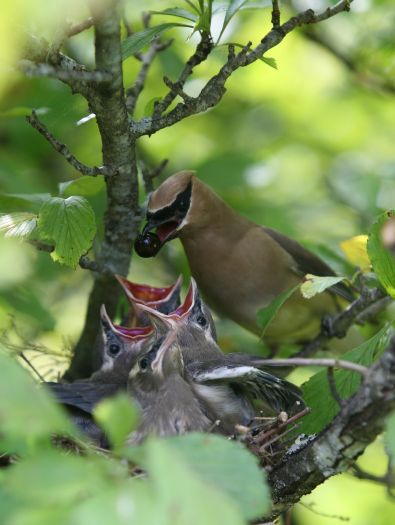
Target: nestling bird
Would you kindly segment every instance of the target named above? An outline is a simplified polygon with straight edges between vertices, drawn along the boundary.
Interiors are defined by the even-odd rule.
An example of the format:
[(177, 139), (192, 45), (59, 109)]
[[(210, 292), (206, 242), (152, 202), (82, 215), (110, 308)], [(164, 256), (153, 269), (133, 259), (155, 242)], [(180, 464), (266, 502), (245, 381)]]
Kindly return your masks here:
[[(156, 235), (155, 249), (144, 251), (143, 256), (155, 255), (163, 244), (179, 236), (186, 254), (192, 274), (210, 305), (214, 310), (259, 335), (260, 329), (256, 321), (256, 314), (259, 309), (266, 306), (281, 293), (300, 283), (306, 273), (324, 276), (334, 275), (332, 269), (316, 256), (291, 239), (273, 229), (260, 226), (240, 215), (230, 207), (208, 186), (198, 179), (192, 171), (182, 171), (168, 178), (150, 196), (147, 211), (147, 223), (135, 246), (138, 254), (140, 239), (150, 235)], [(339, 295), (351, 301), (353, 296), (344, 284), (340, 283), (327, 291), (308, 300), (304, 299), (298, 290), (288, 299), (267, 329), (266, 337), (267, 343), (301, 342), (318, 333), (322, 316), (337, 311)]]
[(144, 305), (141, 306), (148, 314), (157, 331), (157, 337), (165, 337), (169, 332), (174, 333), (177, 343), (180, 347), (185, 369), (185, 378), (189, 382), (194, 393), (201, 401), (213, 418), (220, 421), (219, 430), (227, 434), (232, 434), (236, 424), (248, 425), (256, 412), (253, 402), (256, 399), (262, 401), (277, 413), (283, 410), (292, 411), (303, 404), (300, 390), (294, 385), (275, 376), (260, 368), (260, 358), (241, 353), (224, 354), (217, 344), (210, 325), (212, 318), (209, 310), (201, 299), (195, 282), (192, 277), (190, 288), (183, 304), (173, 313), (165, 315)]
[(121, 276), (115, 275), (129, 301), (130, 306), (126, 323), (126, 327), (145, 326), (150, 324), (149, 319), (139, 307), (139, 304), (145, 304), (166, 314), (175, 310), (180, 304), (180, 292), (182, 284), (182, 276), (180, 275), (177, 280), (172, 286), (166, 287), (155, 287), (148, 285), (135, 283), (124, 278)]
[(55, 396), (58, 402), (66, 407), (75, 425), (79, 428), (98, 445), (105, 447), (107, 443), (105, 436), (101, 430), (92, 419), (92, 413), (95, 406), (103, 399), (115, 395), (118, 391), (126, 389), (130, 369), (137, 360), (142, 350), (154, 340), (154, 330), (153, 326), (128, 329), (113, 324), (108, 315), (103, 304), (101, 311), (101, 323), (103, 339), (103, 360), (101, 368), (88, 378), (72, 383), (62, 383), (48, 382), (44, 384), (50, 389)]
[(141, 422), (136, 431), (130, 436), (129, 443), (134, 444), (139, 443), (145, 439), (148, 435), (167, 436), (182, 434), (193, 431), (206, 431), (210, 430), (214, 422), (209, 416), (203, 405), (193, 391), (185, 376), (185, 370), (181, 348), (174, 333), (169, 333), (162, 342), (157, 342), (143, 355), (139, 359), (130, 372), (128, 383), (128, 392), (137, 403), (141, 411)]

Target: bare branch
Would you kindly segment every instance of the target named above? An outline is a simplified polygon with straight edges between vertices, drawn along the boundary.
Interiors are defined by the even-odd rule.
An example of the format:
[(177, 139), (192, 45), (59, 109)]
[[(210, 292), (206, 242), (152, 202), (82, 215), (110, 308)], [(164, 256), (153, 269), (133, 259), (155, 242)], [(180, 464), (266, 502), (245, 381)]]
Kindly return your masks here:
[(108, 268), (104, 265), (96, 261), (90, 259), (86, 256), (82, 256), (79, 261), (79, 265), (82, 269), (86, 269), (91, 271), (112, 277), (114, 277), (114, 273)]
[(274, 504), (271, 518), (280, 514), (317, 486), (333, 475), (346, 471), (355, 460), (384, 428), (386, 416), (395, 408), (395, 339), (381, 358), (370, 370), (356, 394), (346, 401), (339, 413), (327, 428), (310, 441), (300, 447), (295, 447), (289, 451), (278, 465), (274, 466), (268, 477), (272, 492)]
[(334, 373), (334, 368), (330, 366), (327, 370), (327, 375), (329, 387), (332, 396), (335, 400), (339, 406), (341, 409), (344, 403), (337, 390), (336, 385)]
[(55, 150), (63, 156), (69, 164), (82, 174), (86, 176), (91, 176), (104, 175), (108, 176), (112, 174), (106, 167), (90, 167), (80, 162), (70, 151), (67, 146), (56, 139), (44, 124), (39, 120), (35, 111), (32, 111), (31, 115), (26, 117), (26, 119), (32, 127), (36, 129), (52, 146)]
[(78, 69), (69, 69), (67, 70), (60, 67), (56, 67), (46, 63), (35, 63), (29, 60), (21, 60), (18, 65), (27, 77), (49, 77), (56, 78), (62, 81), (67, 82), (75, 80), (86, 82), (95, 82), (99, 83), (104, 82), (108, 82), (112, 79), (109, 73), (97, 71), (89, 71), (82, 67)]
[(389, 464), (389, 467), (384, 475), (380, 476), (375, 475), (368, 472), (360, 468), (355, 462), (352, 466), (352, 471), (353, 475), (359, 479), (368, 480), (376, 483), (385, 485), (390, 488), (395, 488), (395, 472), (393, 472)]
[(76, 35), (92, 27), (94, 23), (94, 21), (92, 17), (90, 17), (86, 19), (77, 24), (70, 26), (67, 31), (66, 34), (67, 37), (71, 37)]
[(280, 26), (280, 13), (279, 4), (278, 0), (272, 0), (272, 14), (271, 18), (272, 26), (274, 29), (278, 29)]
[[(320, 334), (315, 338), (304, 346), (299, 352), (295, 354), (295, 357), (305, 357), (313, 354), (318, 349), (324, 346), (331, 339), (335, 337), (340, 338), (344, 337), (350, 327), (356, 322), (360, 320), (364, 320), (364, 316), (367, 312), (371, 313), (371, 308), (375, 305), (379, 305), (384, 309), (389, 303), (382, 300), (387, 297), (385, 292), (377, 288), (372, 289), (364, 288), (360, 296), (343, 311), (332, 317), (325, 318)], [(376, 309), (376, 314), (378, 313)]]
[(156, 56), (159, 52), (164, 50), (172, 44), (172, 40), (169, 40), (163, 43), (156, 39), (152, 43), (149, 50), (145, 53), (141, 54), (139, 58), (142, 62), (140, 70), (133, 86), (127, 90), (126, 97), (126, 106), (130, 114), (133, 115), (137, 102), (139, 96), (143, 90), (150, 67)]
[(360, 364), (349, 361), (327, 358), (305, 358), (293, 357), (295, 358), (281, 359), (259, 359), (259, 365), (262, 366), (266, 365), (271, 366), (293, 366), (291, 367), (300, 366), (319, 366), (333, 368), (340, 368), (356, 372), (365, 377), (370, 369)]
[(168, 159), (164, 159), (157, 167), (153, 168), (149, 168), (143, 165), (142, 168), (142, 172), (145, 189), (145, 191), (147, 194), (153, 191), (153, 179), (159, 176), (164, 170), (168, 163)]
[[(336, 4), (317, 15), (311, 8), (291, 18), (284, 24), (273, 28), (261, 41), (256, 48), (250, 51), (251, 43), (247, 44), (238, 54), (229, 53), (228, 60), (221, 68), (218, 73), (209, 80), (198, 96), (179, 104), (167, 114), (160, 116), (176, 97), (178, 93), (173, 90), (156, 106), (153, 116), (148, 118), (144, 118), (138, 122), (131, 122), (131, 130), (136, 136), (151, 135), (159, 130), (171, 126), (189, 116), (203, 112), (219, 103), (226, 91), (225, 84), (232, 73), (240, 67), (244, 67), (258, 60), (270, 49), (276, 46), (283, 40), (285, 36), (299, 26), (317, 23), (330, 18), (343, 11), (349, 11), (351, 0), (341, 0)], [(182, 88), (192, 69), (187, 64), (178, 82)], [(274, 20), (277, 24), (277, 13)], [(196, 53), (190, 59), (195, 57)]]

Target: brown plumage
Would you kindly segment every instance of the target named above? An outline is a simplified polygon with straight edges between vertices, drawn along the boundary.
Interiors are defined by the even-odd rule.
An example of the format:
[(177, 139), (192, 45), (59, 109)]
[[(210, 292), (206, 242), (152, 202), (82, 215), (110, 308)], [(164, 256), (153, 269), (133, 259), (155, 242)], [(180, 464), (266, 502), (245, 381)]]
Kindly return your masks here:
[[(147, 212), (147, 222), (143, 234), (155, 229), (162, 245), (175, 237), (180, 238), (187, 256), (192, 274), (210, 305), (221, 315), (228, 317), (249, 330), (259, 334), (260, 330), (256, 322), (256, 314), (259, 309), (266, 306), (279, 294), (301, 282), (305, 274), (334, 275), (333, 271), (323, 261), (296, 242), (274, 230), (260, 226), (240, 215), (230, 207), (191, 171), (183, 171), (168, 178), (150, 197)], [(352, 296), (346, 287), (340, 284), (329, 291), (306, 301), (297, 290), (287, 301), (269, 327), (266, 333), (266, 341), (275, 343), (304, 341), (319, 332), (321, 318), (326, 314), (335, 312), (338, 308), (339, 295), (351, 300)]]

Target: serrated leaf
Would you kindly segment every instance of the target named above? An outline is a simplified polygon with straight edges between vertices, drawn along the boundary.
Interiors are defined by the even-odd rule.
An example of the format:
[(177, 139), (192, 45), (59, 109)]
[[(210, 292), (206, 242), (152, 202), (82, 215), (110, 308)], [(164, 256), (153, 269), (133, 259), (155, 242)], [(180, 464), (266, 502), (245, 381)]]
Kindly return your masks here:
[(300, 287), (302, 294), (304, 298), (309, 299), (320, 293), (324, 292), (327, 289), (344, 280), (345, 280), (345, 277), (341, 277), (327, 276), (323, 277), (310, 274), (307, 274), (304, 281)]
[(0, 368), (2, 376), (0, 383), (0, 426), (1, 430), (0, 441), (4, 451), (6, 446), (11, 447), (10, 452), (24, 452), (38, 442), (45, 438), (49, 439), (54, 434), (73, 434), (73, 427), (61, 410), (43, 388), (36, 384), (26, 370), (19, 365), (16, 360), (8, 355), (0, 347)]
[(262, 337), (266, 330), (271, 322), (275, 317), (282, 306), (287, 300), (295, 291), (295, 290), (301, 286), (299, 284), (281, 293), (267, 306), (259, 310), (256, 317), (258, 326), (262, 329), (261, 336)]
[(346, 240), (341, 242), (340, 246), (348, 261), (355, 266), (359, 267), (363, 271), (368, 270), (371, 266), (367, 251), (367, 245), (368, 235), (358, 235)]
[[(253, 520), (267, 513), (270, 508), (270, 492), (266, 483), (266, 478), (263, 470), (259, 468), (258, 460), (241, 443), (230, 441), (218, 436), (192, 433), (173, 438), (168, 438), (166, 442), (195, 474), (200, 477), (205, 485), (216, 487), (228, 495), (239, 507), (243, 516), (247, 520)], [(242, 492), (240, 486), (244, 487)]]
[(54, 260), (71, 267), (76, 267), (81, 256), (89, 250), (92, 244), (96, 231), (96, 226), (94, 212), (88, 201), (82, 197), (73, 196), (66, 199), (58, 197), (54, 197), (45, 202), (40, 209), (38, 224), (40, 234), (43, 239), (51, 241), (55, 243), (55, 249), (50, 255)]
[(386, 448), (393, 462), (394, 461), (395, 463), (395, 412), (393, 412), (388, 418), (386, 424), (386, 429), (385, 438)]
[(26, 238), (30, 236), (32, 232), (36, 229), (37, 223), (37, 215), (33, 213), (25, 212), (17, 212), (9, 214), (0, 215), (0, 231), (4, 232), (5, 237), (13, 237)]
[(147, 45), (158, 36), (165, 31), (172, 28), (177, 27), (192, 27), (188, 24), (172, 23), (165, 23), (157, 26), (151, 27), (143, 30), (134, 34), (122, 41), (121, 47), (122, 49), (122, 60), (124, 60), (130, 56), (137, 52)]
[(109, 399), (105, 399), (96, 406), (93, 413), (95, 419), (104, 430), (110, 441), (113, 449), (121, 449), (125, 443), (127, 437), (136, 427), (138, 419), (138, 412), (131, 398), (124, 394), (120, 394)]
[(173, 16), (185, 19), (190, 21), (195, 22), (198, 20), (198, 16), (196, 14), (192, 13), (186, 9), (176, 7), (174, 8), (168, 8), (162, 11), (150, 11), (151, 14), (157, 14), (162, 15)]
[(373, 269), (382, 285), (390, 296), (395, 298), (395, 259), (394, 255), (389, 248), (384, 245), (385, 239), (383, 235), (387, 224), (395, 218), (395, 211), (388, 211), (381, 215), (372, 227), (368, 238), (367, 249), (368, 253)]
[[(307, 382), (302, 385), (303, 397), (306, 404), (312, 411), (304, 417), (297, 433), (313, 434), (321, 431), (337, 414), (339, 410), (339, 405), (333, 397), (330, 391), (327, 376), (327, 370), (323, 370), (312, 376)], [(373, 362), (379, 358), (386, 348), (389, 339), (390, 329), (386, 325), (376, 334), (372, 338), (353, 349), (342, 356), (342, 360), (354, 362), (369, 367)], [(343, 399), (347, 399), (357, 391), (362, 381), (360, 374), (343, 369), (334, 371), (336, 389), (339, 395)]]
[(269, 66), (277, 70), (278, 69), (276, 60), (272, 57), (267, 57), (263, 56), (259, 59), (263, 62)]
[(105, 185), (103, 177), (100, 176), (96, 177), (84, 177), (84, 176), (77, 179), (60, 183), (59, 186), (59, 192), (60, 196), (65, 197), (69, 197), (74, 195), (87, 196), (95, 195), (104, 189)]

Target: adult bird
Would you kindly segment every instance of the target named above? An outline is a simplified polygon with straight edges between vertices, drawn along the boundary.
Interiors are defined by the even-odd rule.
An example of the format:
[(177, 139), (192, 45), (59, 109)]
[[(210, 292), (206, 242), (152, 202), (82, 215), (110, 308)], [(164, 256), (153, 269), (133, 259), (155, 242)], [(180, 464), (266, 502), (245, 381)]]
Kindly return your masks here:
[(130, 306), (125, 324), (127, 327), (146, 326), (150, 324), (149, 319), (139, 307), (140, 304), (145, 304), (166, 314), (175, 310), (180, 304), (180, 292), (182, 284), (182, 278), (181, 274), (173, 285), (166, 287), (156, 287), (149, 285), (137, 283), (131, 281), (121, 276), (115, 275), (129, 301)]
[(132, 444), (140, 443), (149, 435), (156, 435), (162, 437), (181, 434), (193, 431), (209, 431), (217, 426), (211, 416), (194, 392), (186, 378), (184, 362), (181, 348), (174, 333), (170, 332), (159, 346), (155, 344), (140, 357), (130, 372), (128, 383), (128, 392), (141, 410), (140, 424), (127, 441)]
[(176, 311), (166, 315), (145, 305), (141, 305), (157, 328), (157, 337), (165, 337), (169, 332), (174, 334), (175, 339), (180, 347), (185, 369), (185, 377), (190, 384), (193, 391), (213, 417), (220, 422), (219, 429), (222, 433), (233, 434), (236, 424), (248, 425), (256, 414), (254, 400), (259, 400), (276, 412), (282, 411), (293, 412), (303, 405), (300, 389), (293, 384), (283, 380), (262, 369), (261, 358), (242, 353), (224, 354), (218, 346), (211, 326), (212, 320), (211, 313), (200, 297), (196, 284), (192, 277), (190, 287), (184, 302)]
[[(260, 334), (261, 330), (256, 321), (257, 311), (266, 306), (280, 294), (299, 284), (307, 273), (322, 276), (334, 276), (334, 271), (315, 255), (293, 240), (273, 229), (261, 226), (240, 215), (223, 201), (211, 188), (198, 179), (193, 171), (183, 171), (173, 175), (164, 181), (150, 196), (147, 209), (147, 222), (140, 237), (136, 240), (135, 249), (144, 256), (154, 256), (166, 242), (179, 236), (187, 257), (191, 272), (207, 300), (209, 305), (220, 314), (231, 319), (251, 331)], [(327, 291), (308, 300), (303, 298), (299, 290), (295, 291), (285, 303), (267, 329), (265, 336), (268, 343), (303, 342), (318, 333), (323, 316), (336, 312), (339, 308), (339, 296), (352, 301), (352, 294), (344, 284), (340, 283)]]

